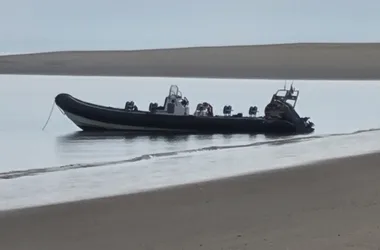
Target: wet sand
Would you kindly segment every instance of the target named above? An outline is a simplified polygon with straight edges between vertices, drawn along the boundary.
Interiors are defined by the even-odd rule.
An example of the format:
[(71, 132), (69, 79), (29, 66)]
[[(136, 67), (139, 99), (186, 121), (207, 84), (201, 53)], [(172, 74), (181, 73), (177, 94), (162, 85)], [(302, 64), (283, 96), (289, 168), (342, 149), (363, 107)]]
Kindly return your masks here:
[(0, 249), (15, 250), (25, 249), (29, 250), (104, 249), (158, 249), (167, 250), (190, 249), (289, 249), (293, 250), (316, 249), (377, 249), (380, 245), (380, 153), (326, 161), (295, 168), (195, 184), (143, 193), (33, 208), (0, 212)]
[(131, 51), (73, 51), (20, 55), (0, 56), (0, 74), (31, 74), (54, 75), (85, 75), (108, 76), (147, 76), (180, 77), (236, 78), (300, 79), (380, 79), (380, 43), (305, 43), (294, 44), (239, 46), (219, 47), (204, 47)]

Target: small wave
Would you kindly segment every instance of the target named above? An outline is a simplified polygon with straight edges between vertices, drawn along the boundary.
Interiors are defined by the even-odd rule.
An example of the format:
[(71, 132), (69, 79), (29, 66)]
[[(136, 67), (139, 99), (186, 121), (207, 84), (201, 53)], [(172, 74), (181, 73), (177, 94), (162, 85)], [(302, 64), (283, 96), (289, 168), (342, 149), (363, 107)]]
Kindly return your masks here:
[(217, 146), (211, 146), (194, 149), (176, 151), (157, 153), (150, 154), (146, 154), (128, 159), (111, 161), (107, 161), (91, 163), (77, 164), (72, 164), (54, 167), (42, 168), (23, 170), (18, 170), (0, 173), (0, 179), (11, 179), (28, 176), (31, 176), (39, 174), (70, 170), (88, 168), (106, 166), (126, 163), (130, 163), (142, 161), (147, 160), (154, 158), (173, 156), (181, 154), (196, 153), (196, 152), (221, 150), (241, 148), (254, 147), (266, 145), (272, 145), (276, 146), (318, 139), (332, 137), (345, 136), (376, 131), (380, 131), (380, 128), (375, 128), (371, 129), (363, 130), (358, 130), (353, 132), (347, 133), (340, 133), (321, 135), (307, 136), (273, 140), (269, 141), (257, 142), (246, 144), (235, 145)]

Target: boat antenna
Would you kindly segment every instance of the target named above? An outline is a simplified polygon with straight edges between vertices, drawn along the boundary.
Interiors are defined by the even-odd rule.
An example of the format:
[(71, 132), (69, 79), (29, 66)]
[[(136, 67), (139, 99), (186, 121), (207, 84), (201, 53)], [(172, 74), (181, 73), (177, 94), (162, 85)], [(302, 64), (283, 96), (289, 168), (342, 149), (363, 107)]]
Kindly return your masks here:
[(287, 82), (285, 79), (284, 90), (286, 90), (286, 86)]

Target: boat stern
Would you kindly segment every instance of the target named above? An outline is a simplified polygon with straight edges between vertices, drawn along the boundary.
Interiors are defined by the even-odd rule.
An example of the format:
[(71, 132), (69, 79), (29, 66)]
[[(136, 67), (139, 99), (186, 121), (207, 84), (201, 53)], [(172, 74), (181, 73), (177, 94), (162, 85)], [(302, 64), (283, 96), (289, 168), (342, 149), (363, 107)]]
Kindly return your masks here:
[(302, 134), (302, 132), (305, 133), (310, 133), (314, 132), (315, 128), (314, 129), (315, 124), (311, 121), (310, 122), (310, 117), (303, 117), (301, 118), (302, 124), (301, 123), (299, 127), (298, 125), (298, 131), (299, 129)]

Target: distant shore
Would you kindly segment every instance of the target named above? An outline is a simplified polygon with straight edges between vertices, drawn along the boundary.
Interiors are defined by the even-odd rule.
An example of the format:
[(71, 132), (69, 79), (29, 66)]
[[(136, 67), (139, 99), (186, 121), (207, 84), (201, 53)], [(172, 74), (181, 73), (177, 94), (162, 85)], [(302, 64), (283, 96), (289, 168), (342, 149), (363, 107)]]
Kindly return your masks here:
[(0, 56), (0, 74), (27, 74), (50, 75), (101, 76), (135, 76), (158, 77), (186, 77), (209, 78), (266, 79), (321, 79), (344, 80), (373, 80), (380, 79), (380, 43), (296, 43), (292, 44), (237, 46), (215, 47), (201, 47), (170, 49), (164, 49), (129, 51), (68, 51)]
[(378, 218), (380, 207), (380, 167), (380, 152), (353, 157), (330, 160), (300, 167), (214, 181), (136, 194), (83, 201), (10, 211), (0, 212), (0, 249), (14, 250), (69, 249), (115, 250), (135, 249), (175, 250), (182, 249), (248, 249), (303, 249), (376, 249), (380, 244), (380, 224)]

